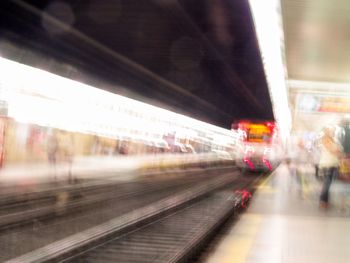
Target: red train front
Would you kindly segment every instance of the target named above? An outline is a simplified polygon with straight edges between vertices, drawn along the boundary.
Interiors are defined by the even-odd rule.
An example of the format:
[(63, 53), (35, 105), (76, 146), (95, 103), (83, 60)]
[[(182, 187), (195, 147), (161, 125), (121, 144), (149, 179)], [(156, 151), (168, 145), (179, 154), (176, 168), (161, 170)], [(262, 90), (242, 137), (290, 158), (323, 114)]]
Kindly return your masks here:
[(279, 156), (281, 156), (281, 146), (277, 124), (273, 121), (255, 121), (243, 120), (232, 124), (232, 129), (237, 131), (244, 146), (236, 162), (238, 166), (245, 170), (252, 171), (272, 171), (276, 167), (279, 162)]

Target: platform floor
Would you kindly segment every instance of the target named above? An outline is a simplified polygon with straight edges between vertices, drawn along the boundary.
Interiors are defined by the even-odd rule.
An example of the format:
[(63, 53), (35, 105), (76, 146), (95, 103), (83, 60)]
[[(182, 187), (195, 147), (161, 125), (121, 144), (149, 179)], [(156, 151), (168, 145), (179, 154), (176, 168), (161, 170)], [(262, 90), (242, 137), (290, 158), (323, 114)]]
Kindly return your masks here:
[(70, 171), (74, 177), (81, 179), (96, 179), (96, 177), (103, 178), (113, 175), (119, 175), (119, 178), (128, 180), (135, 173), (133, 173), (138, 167), (137, 160), (133, 158), (125, 158), (111, 157), (97, 156), (79, 157), (81, 156), (75, 158), (72, 164), (60, 162), (55, 165), (51, 165), (47, 162), (8, 164), (0, 169), (0, 186), (9, 185), (13, 185), (24, 182), (32, 182), (34, 183), (47, 182), (59, 180), (67, 180)]
[(302, 174), (301, 183), (292, 176), (286, 165), (282, 165), (257, 189), (250, 206), (239, 218), (237, 222), (227, 230), (222, 239), (215, 245), (214, 250), (207, 255), (205, 261), (207, 263), (283, 263), (317, 263), (341, 263), (350, 262), (350, 211), (348, 206), (345, 210), (340, 208), (340, 202), (341, 194), (346, 194), (343, 189), (350, 188), (350, 185), (346, 185), (336, 182), (331, 186), (331, 207), (327, 210), (321, 210), (318, 206), (318, 201), (321, 183), (315, 179), (313, 167), (304, 166), (300, 167)]

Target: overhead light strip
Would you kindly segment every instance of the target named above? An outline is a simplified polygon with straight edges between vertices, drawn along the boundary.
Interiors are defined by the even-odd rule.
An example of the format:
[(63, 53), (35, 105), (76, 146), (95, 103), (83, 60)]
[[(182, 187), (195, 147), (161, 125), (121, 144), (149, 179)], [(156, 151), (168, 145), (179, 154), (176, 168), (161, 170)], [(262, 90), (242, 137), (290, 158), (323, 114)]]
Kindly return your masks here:
[(283, 28), (281, 20), (280, 3), (278, 0), (249, 0), (250, 6), (254, 21), (258, 41), (268, 86), (273, 108), (274, 116), (281, 132), (281, 135), (285, 142), (289, 136), (291, 128), (291, 116), (288, 99), (288, 90), (286, 80), (286, 72), (284, 60), (284, 47)]

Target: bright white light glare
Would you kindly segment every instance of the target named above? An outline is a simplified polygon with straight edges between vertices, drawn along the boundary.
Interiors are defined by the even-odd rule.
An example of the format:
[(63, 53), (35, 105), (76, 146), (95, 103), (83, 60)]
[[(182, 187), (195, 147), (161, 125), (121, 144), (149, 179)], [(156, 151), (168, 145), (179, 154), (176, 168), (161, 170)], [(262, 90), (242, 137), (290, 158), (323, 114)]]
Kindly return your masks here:
[(238, 138), (234, 132), (163, 109), (99, 89), (68, 79), (55, 75), (51, 73), (2, 58), (0, 58), (0, 69), (1, 75), (0, 84), (1, 90), (0, 99), (8, 102), (8, 112), (9, 116), (20, 122), (30, 123), (62, 129), (76, 132), (89, 133), (116, 138), (122, 136), (140, 139), (160, 138), (164, 133), (175, 132), (184, 138), (198, 139), (203, 132), (209, 136), (214, 133), (219, 140), (233, 142)]
[(280, 130), (282, 138), (284, 142), (288, 139), (291, 127), (291, 115), (288, 100), (288, 92), (286, 84), (286, 75), (283, 58), (283, 42), (283, 28), (281, 24), (280, 11), (280, 4), (279, 0), (249, 0), (257, 34), (258, 41), (263, 62), (273, 108), (275, 118)]

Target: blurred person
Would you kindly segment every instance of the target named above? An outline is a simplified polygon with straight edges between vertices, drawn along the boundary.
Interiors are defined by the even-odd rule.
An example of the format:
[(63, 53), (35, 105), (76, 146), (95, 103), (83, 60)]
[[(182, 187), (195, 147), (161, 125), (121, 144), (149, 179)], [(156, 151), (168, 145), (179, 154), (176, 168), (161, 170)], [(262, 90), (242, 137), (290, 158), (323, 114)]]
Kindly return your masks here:
[(311, 160), (312, 160), (315, 171), (315, 176), (317, 180), (319, 180), (321, 179), (321, 175), (319, 167), (320, 155), (320, 145), (319, 140), (315, 140), (314, 143), (313, 147), (310, 154), (311, 154)]
[(304, 192), (303, 190), (305, 185), (307, 185), (306, 171), (305, 166), (309, 163), (309, 159), (307, 151), (304, 146), (304, 142), (300, 139), (299, 138), (298, 142), (291, 146), (290, 145), (291, 151), (290, 157), (291, 159), (289, 165), (288, 165), (291, 183), (291, 189), (296, 189), (296, 191), (299, 197), (302, 198), (304, 197)]
[(350, 157), (350, 116), (345, 116), (342, 120), (340, 126), (341, 130), (339, 138), (340, 143), (342, 144), (343, 150), (345, 157)]
[(289, 173), (290, 183), (290, 190), (294, 184), (294, 182), (297, 182), (299, 186), (299, 184), (297, 175), (298, 157), (299, 152), (298, 154), (299, 149), (298, 146), (293, 143), (290, 143), (287, 149), (286, 158), (286, 165)]
[(66, 131), (62, 131), (60, 132), (59, 141), (59, 148), (62, 160), (64, 162), (68, 164), (68, 178), (69, 182), (71, 182), (75, 181), (75, 178), (73, 178), (72, 169), (73, 160), (74, 156), (74, 142), (73, 135), (70, 133)]
[(91, 155), (99, 155), (101, 150), (101, 143), (99, 137), (96, 135), (94, 135), (93, 142), (91, 150)]
[(301, 197), (304, 197), (307, 192), (303, 190), (309, 185), (309, 180), (307, 171), (307, 167), (312, 163), (309, 153), (305, 146), (305, 142), (303, 140), (299, 140), (297, 147), (297, 153), (298, 153), (296, 166), (296, 179), (298, 186), (299, 193)]
[(50, 166), (52, 166), (54, 170), (54, 178), (56, 181), (56, 168), (57, 156), (59, 148), (57, 136), (55, 129), (49, 135), (47, 142), (47, 153), (48, 159)]
[(328, 126), (323, 129), (323, 135), (320, 140), (320, 155), (319, 168), (322, 169), (324, 176), (323, 185), (321, 190), (320, 199), (320, 208), (328, 208), (329, 204), (329, 191), (332, 183), (338, 173), (340, 157), (342, 156), (342, 149), (340, 144), (338, 144), (334, 137), (334, 128), (329, 126)]
[(128, 143), (126, 141), (122, 141), (119, 149), (119, 154), (124, 155), (128, 155), (129, 150)]
[(344, 116), (346, 117), (342, 119), (340, 126), (341, 129), (340, 132), (339, 140), (342, 146), (343, 154), (343, 155), (340, 161), (340, 166), (339, 177), (340, 185), (339, 183), (340, 199), (340, 210), (345, 210), (346, 200), (349, 196), (350, 194), (350, 117), (348, 116)]

